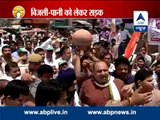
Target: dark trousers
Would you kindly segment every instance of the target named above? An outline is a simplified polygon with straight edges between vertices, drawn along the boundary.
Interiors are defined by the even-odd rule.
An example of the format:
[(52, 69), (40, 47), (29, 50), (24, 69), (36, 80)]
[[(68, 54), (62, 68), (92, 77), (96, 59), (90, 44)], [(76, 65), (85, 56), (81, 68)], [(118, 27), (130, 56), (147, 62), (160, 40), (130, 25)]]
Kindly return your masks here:
[(118, 49), (118, 55), (119, 57), (123, 55), (125, 51), (127, 45), (126, 42), (121, 42)]

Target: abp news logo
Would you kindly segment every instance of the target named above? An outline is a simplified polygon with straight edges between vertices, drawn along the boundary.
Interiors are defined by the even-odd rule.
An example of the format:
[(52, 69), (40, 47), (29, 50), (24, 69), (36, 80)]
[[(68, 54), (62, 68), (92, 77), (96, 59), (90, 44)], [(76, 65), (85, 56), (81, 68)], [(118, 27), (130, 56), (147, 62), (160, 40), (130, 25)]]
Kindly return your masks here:
[(137, 32), (148, 32), (148, 12), (146, 11), (134, 11), (134, 31)]

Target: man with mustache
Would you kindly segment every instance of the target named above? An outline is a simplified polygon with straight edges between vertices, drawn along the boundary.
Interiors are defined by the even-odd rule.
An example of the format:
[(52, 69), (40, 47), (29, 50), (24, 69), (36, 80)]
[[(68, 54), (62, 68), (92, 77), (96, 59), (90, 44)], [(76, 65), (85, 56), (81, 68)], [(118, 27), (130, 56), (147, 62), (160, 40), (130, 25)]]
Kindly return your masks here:
[(115, 68), (116, 70), (112, 73), (112, 77), (113, 75), (114, 77), (119, 79), (123, 81), (125, 85), (128, 85), (134, 83), (134, 77), (132, 76), (130, 70), (131, 72), (131, 67), (129, 62), (128, 59), (122, 56), (118, 58), (115, 60)]
[(2, 62), (1, 67), (2, 65), (3, 72), (5, 72), (5, 65), (10, 62), (14, 62), (15, 61), (12, 57), (11, 54), (11, 50), (10, 46), (6, 45), (2, 47)]
[[(143, 94), (139, 93), (140, 89), (139, 89), (136, 91), (131, 95), (129, 89), (125, 88), (122, 80), (116, 79), (112, 76), (110, 76), (108, 72), (108, 68), (107, 64), (103, 61), (98, 61), (94, 63), (93, 68), (93, 76), (92, 78), (87, 80), (84, 82), (83, 82), (80, 93), (80, 97), (82, 104), (82, 105), (95, 106), (124, 106), (141, 105), (150, 102), (151, 92), (148, 92)], [(128, 93), (128, 97), (127, 95)], [(130, 97), (129, 95), (130, 93)]]

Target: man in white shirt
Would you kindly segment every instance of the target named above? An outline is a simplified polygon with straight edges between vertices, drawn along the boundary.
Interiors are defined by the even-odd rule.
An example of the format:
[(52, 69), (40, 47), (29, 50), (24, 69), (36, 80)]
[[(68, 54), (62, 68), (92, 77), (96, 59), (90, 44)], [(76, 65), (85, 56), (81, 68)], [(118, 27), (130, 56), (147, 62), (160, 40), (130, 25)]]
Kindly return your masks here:
[(68, 64), (68, 65), (70, 68), (74, 68), (73, 63), (72, 65), (71, 51), (70, 47), (68, 46), (63, 46), (60, 51), (61, 57), (58, 59), (54, 61), (54, 66), (58, 69), (59, 68), (58, 63), (60, 63), (61, 60), (66, 60)]
[(4, 72), (6, 70), (4, 68), (7, 63), (15, 61), (16, 60), (12, 58), (11, 53), (11, 49), (9, 45), (4, 45), (2, 48), (2, 62), (1, 66)]
[(54, 48), (50, 45), (49, 44), (45, 50), (46, 50), (46, 55), (44, 61), (44, 63), (48, 65), (53, 66), (54, 61), (53, 54)]
[(5, 79), (9, 81), (11, 81), (15, 79), (20, 76), (20, 69), (17, 63), (13, 62), (9, 62), (11, 63), (7, 63), (5, 66), (5, 72), (6, 74), (2, 77), (0, 79)]
[(125, 28), (125, 24), (123, 23), (121, 23), (120, 27), (121, 25), (120, 34), (121, 38), (120, 36), (121, 40), (120, 39), (121, 42), (119, 47), (119, 51), (117, 52), (119, 52), (119, 56), (122, 56), (124, 54), (125, 48), (126, 48), (129, 41), (131, 37), (131, 35), (128, 30), (124, 29)]

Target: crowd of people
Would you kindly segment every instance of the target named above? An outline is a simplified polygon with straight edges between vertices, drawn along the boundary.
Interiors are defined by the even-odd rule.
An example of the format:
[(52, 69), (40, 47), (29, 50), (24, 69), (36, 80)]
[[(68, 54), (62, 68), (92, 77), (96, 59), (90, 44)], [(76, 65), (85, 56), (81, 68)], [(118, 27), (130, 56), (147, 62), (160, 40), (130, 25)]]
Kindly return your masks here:
[[(63, 32), (54, 31), (47, 33), (21, 34), (13, 39), (12, 35), (5, 36), (0, 34), (1, 53), (0, 60), (0, 106), (160, 106), (160, 55), (157, 56), (155, 60), (153, 60), (151, 55), (148, 54), (147, 46), (142, 46), (132, 61), (130, 61), (126, 58), (123, 55), (128, 42), (132, 35), (126, 30), (123, 22), (114, 32), (105, 26), (97, 33), (99, 41), (93, 44), (86, 50), (80, 49), (79, 46), (72, 45), (72, 32), (63, 34)], [(96, 32), (91, 29), (87, 29), (93, 36)]]

